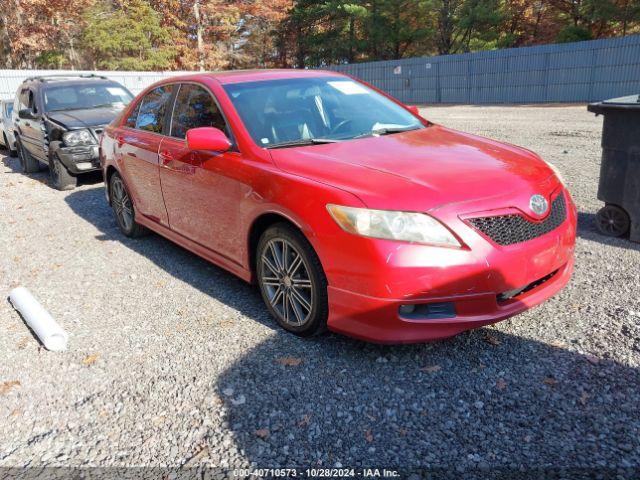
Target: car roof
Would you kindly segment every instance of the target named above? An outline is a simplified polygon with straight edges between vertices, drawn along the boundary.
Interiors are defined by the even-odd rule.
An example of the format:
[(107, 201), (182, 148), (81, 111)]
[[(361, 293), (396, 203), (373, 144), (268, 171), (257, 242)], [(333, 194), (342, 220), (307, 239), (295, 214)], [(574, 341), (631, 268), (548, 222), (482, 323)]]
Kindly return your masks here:
[(76, 76), (70, 75), (66, 76), (62, 75), (60, 76), (53, 76), (31, 77), (26, 79), (23, 83), (23, 85), (30, 84), (37, 84), (43, 87), (50, 86), (71, 86), (97, 84), (112, 84), (117, 82), (106, 77), (98, 76)]
[(169, 78), (168, 81), (189, 81), (202, 80), (206, 78), (212, 78), (222, 84), (242, 83), (256, 81), (262, 81), (293, 78), (313, 78), (326, 77), (345, 76), (339, 72), (320, 70), (286, 69), (256, 69), (254, 70), (235, 70), (215, 72), (205, 72), (188, 75), (183, 75)]

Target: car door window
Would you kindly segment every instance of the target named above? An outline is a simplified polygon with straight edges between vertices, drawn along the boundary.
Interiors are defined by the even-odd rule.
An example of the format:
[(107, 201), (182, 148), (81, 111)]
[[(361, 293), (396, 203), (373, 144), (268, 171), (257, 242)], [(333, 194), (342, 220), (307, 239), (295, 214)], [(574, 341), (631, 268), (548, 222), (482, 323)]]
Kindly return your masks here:
[(18, 110), (22, 110), (28, 108), (29, 108), (29, 90), (25, 89), (20, 92), (20, 94), (18, 98), (19, 106)]
[(204, 88), (200, 86), (191, 84), (182, 84), (178, 92), (173, 113), (170, 133), (172, 137), (185, 139), (187, 130), (200, 127), (214, 127), (224, 131), (228, 136), (229, 134), (224, 118), (220, 111), (216, 102), (210, 93)]
[(37, 108), (35, 94), (31, 89), (28, 93), (28, 103), (29, 101), (28, 107), (32, 110), (34, 114), (38, 114), (38, 110)]
[(134, 128), (136, 127), (137, 119), (140, 108), (140, 103), (138, 103), (131, 111), (125, 123), (125, 126), (130, 128)]
[(156, 88), (145, 95), (140, 104), (139, 111), (135, 126), (136, 129), (144, 130), (156, 133), (162, 133), (163, 129), (165, 116), (172, 93), (173, 85), (165, 85)]

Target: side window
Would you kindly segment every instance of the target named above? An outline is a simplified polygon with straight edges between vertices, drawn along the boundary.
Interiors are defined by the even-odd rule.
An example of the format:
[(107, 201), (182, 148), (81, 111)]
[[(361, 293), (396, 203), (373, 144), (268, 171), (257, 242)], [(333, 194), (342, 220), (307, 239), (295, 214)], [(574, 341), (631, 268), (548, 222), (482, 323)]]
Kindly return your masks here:
[(124, 126), (131, 128), (135, 128), (140, 107), (141, 102), (139, 102), (131, 111), (125, 122)]
[(197, 85), (189, 84), (182, 84), (177, 96), (172, 118), (171, 127), (171, 136), (178, 138), (185, 138), (187, 130), (194, 128), (208, 126), (218, 128), (229, 135), (224, 119), (216, 103), (210, 93), (205, 89)]
[(166, 111), (172, 94), (173, 85), (167, 85), (156, 88), (145, 95), (140, 104), (139, 111), (136, 122), (135, 128), (156, 133), (162, 133)]

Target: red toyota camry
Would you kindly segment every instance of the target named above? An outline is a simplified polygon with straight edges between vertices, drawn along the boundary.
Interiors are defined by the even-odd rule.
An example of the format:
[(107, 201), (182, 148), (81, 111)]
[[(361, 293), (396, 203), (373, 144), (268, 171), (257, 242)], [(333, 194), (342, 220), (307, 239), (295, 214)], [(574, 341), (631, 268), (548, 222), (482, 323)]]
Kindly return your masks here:
[(212, 73), (170, 78), (153, 85), (138, 96), (124, 113), (105, 130), (100, 149), (107, 196), (121, 230), (126, 236), (138, 236), (149, 228), (259, 287), (267, 308), (283, 328), (303, 337), (331, 330), (369, 341), (395, 343), (439, 339), (513, 316), (549, 298), (567, 284), (572, 271), (576, 224), (576, 208), (556, 169), (533, 153), (522, 148), (449, 129), (421, 118), (415, 108), (408, 107), (370, 86), (335, 72), (277, 70)]

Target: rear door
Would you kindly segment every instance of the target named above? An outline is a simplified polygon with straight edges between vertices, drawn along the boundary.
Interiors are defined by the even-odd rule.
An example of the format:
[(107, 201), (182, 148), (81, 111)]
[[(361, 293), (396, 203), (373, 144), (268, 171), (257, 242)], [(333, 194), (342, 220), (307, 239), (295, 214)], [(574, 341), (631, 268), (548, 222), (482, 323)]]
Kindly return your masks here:
[(120, 161), (119, 166), (128, 189), (133, 198), (137, 213), (141, 214), (156, 222), (168, 226), (168, 220), (167, 213), (164, 204), (160, 182), (158, 151), (163, 138), (163, 132), (167, 114), (170, 110), (174, 85), (164, 85), (156, 88), (147, 93), (138, 103), (125, 123), (122, 128), (118, 129), (115, 136), (117, 155)]
[(164, 197), (171, 229), (192, 240), (233, 260), (240, 261), (243, 243), (238, 240), (238, 211), (241, 200), (242, 155), (233, 147), (229, 152), (193, 151), (188, 149), (185, 138), (187, 130), (199, 127), (211, 126), (225, 131), (233, 144), (232, 136), (217, 102), (210, 91), (202, 85), (193, 83), (182, 83), (176, 95), (173, 113), (168, 132), (160, 147), (160, 172)]

